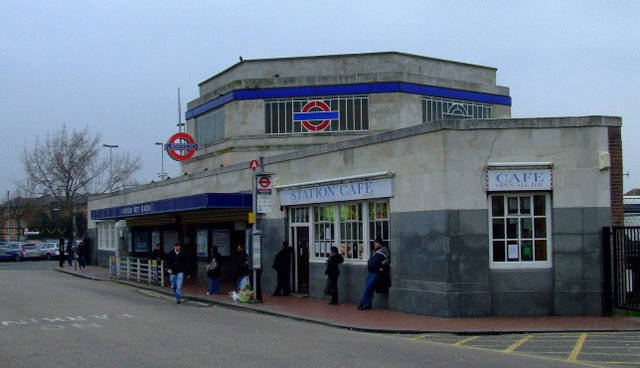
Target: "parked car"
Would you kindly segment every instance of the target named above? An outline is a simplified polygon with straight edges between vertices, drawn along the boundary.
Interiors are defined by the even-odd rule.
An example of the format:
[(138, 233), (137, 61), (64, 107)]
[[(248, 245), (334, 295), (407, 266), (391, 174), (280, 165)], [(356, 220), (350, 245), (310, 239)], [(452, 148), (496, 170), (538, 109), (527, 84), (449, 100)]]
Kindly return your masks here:
[(18, 261), (29, 259), (32, 260), (40, 260), (40, 250), (36, 244), (30, 243), (24, 243), (22, 244), (12, 245), (10, 249), (15, 249), (19, 252), (14, 253), (12, 259)]
[(40, 245), (41, 257), (48, 260), (57, 259), (60, 255), (59, 243), (51, 242), (45, 242)]
[(0, 260), (8, 261), (13, 260), (17, 261), (21, 260), (21, 250), (20, 243), (10, 242), (2, 245), (0, 249)]

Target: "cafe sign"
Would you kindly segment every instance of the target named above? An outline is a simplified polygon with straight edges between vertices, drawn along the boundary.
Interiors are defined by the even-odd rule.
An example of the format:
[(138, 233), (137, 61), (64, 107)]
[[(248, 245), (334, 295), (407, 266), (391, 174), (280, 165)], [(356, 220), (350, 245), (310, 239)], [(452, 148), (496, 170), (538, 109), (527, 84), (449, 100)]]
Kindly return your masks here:
[(553, 189), (553, 173), (551, 169), (516, 169), (512, 170), (487, 170), (487, 191), (527, 191), (542, 190), (547, 191)]

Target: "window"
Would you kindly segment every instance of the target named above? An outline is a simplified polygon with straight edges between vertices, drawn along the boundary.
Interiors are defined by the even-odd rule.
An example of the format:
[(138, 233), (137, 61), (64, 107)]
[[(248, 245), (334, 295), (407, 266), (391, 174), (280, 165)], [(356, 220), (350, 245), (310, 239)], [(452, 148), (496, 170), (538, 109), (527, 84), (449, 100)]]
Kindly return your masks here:
[(220, 108), (196, 118), (196, 135), (195, 139), (198, 145), (204, 146), (218, 142), (224, 139), (224, 108)]
[(303, 207), (301, 208), (293, 208), (292, 210), (291, 223), (294, 224), (304, 224), (309, 223), (309, 208), (307, 207)]
[(369, 238), (371, 241), (380, 236), (386, 243), (389, 248), (389, 219), (388, 202), (384, 202), (370, 202), (368, 207), (369, 209)]
[(362, 207), (361, 203), (355, 204), (346, 204), (340, 205), (340, 245), (339, 250), (341, 254), (346, 254), (346, 259), (364, 259), (364, 250), (363, 241), (364, 235), (363, 230)]
[(490, 213), (491, 225), (490, 230), (492, 267), (500, 268), (519, 267), (551, 267), (550, 252), (550, 206), (548, 194), (509, 194), (505, 195), (490, 195)]
[[(363, 261), (367, 260), (373, 247), (372, 242), (377, 237), (381, 237), (389, 248), (389, 209), (387, 201), (363, 202), (312, 206), (312, 226), (314, 249), (311, 257), (324, 260), (329, 256), (330, 246), (337, 246), (340, 253), (344, 256), (346, 261)], [(291, 213), (294, 220), (299, 213), (304, 213), (303, 208), (293, 208)]]
[[(329, 98), (270, 100), (265, 102), (265, 134), (281, 134), (315, 132), (364, 131), (369, 130), (368, 96), (339, 96)], [(318, 105), (310, 108), (307, 113), (329, 113), (329, 116), (304, 119), (296, 114), (303, 112), (304, 106), (314, 101)], [(321, 123), (327, 121), (326, 126)]]
[(320, 257), (325, 258), (329, 256), (330, 252), (330, 247), (335, 245), (334, 233), (335, 233), (334, 229), (335, 225), (334, 223), (335, 215), (333, 206), (317, 206), (313, 208), (314, 221), (313, 225), (314, 241), (314, 248), (316, 257)]
[(103, 250), (108, 250), (115, 251), (117, 242), (117, 235), (114, 221), (106, 221), (98, 223), (98, 249)]
[(481, 119), (492, 118), (492, 105), (459, 100), (455, 100), (429, 97), (425, 97), (422, 101), (423, 109), (423, 122), (430, 122), (445, 119)]

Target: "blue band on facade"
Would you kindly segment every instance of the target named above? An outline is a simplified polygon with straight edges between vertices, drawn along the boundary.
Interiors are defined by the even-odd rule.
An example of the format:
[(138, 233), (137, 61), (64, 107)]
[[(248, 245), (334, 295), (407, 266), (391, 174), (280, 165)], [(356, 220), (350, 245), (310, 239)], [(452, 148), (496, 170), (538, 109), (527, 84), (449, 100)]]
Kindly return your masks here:
[(205, 113), (234, 100), (269, 99), (282, 98), (328, 96), (328, 95), (344, 95), (399, 92), (429, 96), (457, 99), (478, 102), (512, 106), (511, 96), (506, 96), (459, 90), (430, 86), (407, 83), (373, 83), (367, 84), (328, 86), (253, 90), (234, 91), (189, 110), (184, 114), (187, 120)]
[(309, 112), (293, 113), (293, 121), (314, 120), (331, 120), (339, 118), (339, 111), (329, 111), (327, 112)]

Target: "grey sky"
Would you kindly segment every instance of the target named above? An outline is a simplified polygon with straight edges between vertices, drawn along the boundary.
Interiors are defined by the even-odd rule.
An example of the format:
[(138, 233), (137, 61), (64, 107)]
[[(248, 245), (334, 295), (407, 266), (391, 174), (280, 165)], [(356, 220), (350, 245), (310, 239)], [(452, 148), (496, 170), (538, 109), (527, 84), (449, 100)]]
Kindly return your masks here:
[[(10, 179), (23, 179), (22, 152), (35, 143), (36, 134), (42, 139), (66, 124), (72, 130), (88, 126), (93, 133), (103, 132), (103, 143), (120, 145), (112, 154), (128, 151), (133, 157), (140, 153), (144, 166), (135, 178), (142, 184), (158, 179), (162, 152), (155, 142), (166, 142), (178, 127), (178, 86), (181, 92), (182, 117), (187, 103), (198, 96), (197, 84), (238, 62), (239, 55), (247, 59), (387, 51), (395, 51), (498, 68), (498, 84), (511, 88), (513, 117), (611, 115), (623, 117), (623, 142), (625, 179), (624, 190), (640, 188), (640, 146), (636, 142), (640, 134), (640, 1), (512, 1), (327, 0), (323, 1), (200, 1), (78, 0), (74, 1), (0, 0), (0, 118), (2, 122), (0, 141), (5, 153), (0, 161), (0, 198), (16, 188)], [(179, 174), (179, 164), (164, 155), (164, 168), (171, 178)]]

